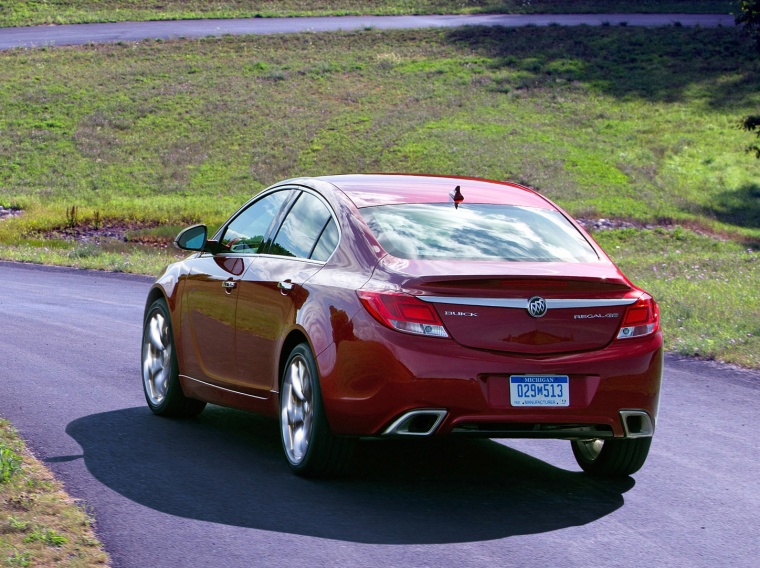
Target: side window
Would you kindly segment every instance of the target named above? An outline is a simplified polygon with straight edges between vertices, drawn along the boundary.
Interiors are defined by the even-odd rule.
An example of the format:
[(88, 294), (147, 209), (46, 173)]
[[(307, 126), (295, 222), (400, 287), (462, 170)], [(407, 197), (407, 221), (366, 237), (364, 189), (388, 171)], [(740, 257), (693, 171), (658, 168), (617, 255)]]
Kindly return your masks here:
[(235, 218), (226, 229), (220, 243), (219, 252), (248, 253), (254, 253), (258, 252), (271, 225), (286, 200), (292, 193), (288, 190), (283, 190), (268, 195), (252, 204)]
[(338, 243), (339, 235), (338, 229), (335, 220), (331, 217), (327, 223), (315, 246), (310, 258), (321, 261), (326, 261), (335, 249)]
[[(303, 192), (291, 209), (281, 226), (269, 251), (272, 254), (303, 258), (312, 258), (318, 260), (326, 260), (329, 256), (337, 243), (337, 229), (328, 208), (324, 205), (320, 199), (309, 193)], [(326, 241), (318, 254), (316, 249), (320, 246), (323, 237)], [(332, 222), (333, 229), (329, 234), (325, 235), (326, 230)], [(334, 244), (330, 245), (329, 236), (333, 234)], [(326, 249), (330, 250), (325, 254)]]

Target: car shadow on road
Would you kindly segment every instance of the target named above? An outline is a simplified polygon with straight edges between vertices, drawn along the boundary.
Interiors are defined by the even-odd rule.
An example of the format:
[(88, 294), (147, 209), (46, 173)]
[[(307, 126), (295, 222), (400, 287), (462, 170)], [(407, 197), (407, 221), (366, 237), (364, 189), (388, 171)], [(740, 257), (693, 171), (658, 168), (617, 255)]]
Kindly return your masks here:
[(539, 533), (590, 523), (622, 507), (624, 493), (635, 485), (632, 479), (604, 482), (558, 468), (490, 440), (367, 441), (359, 444), (352, 473), (333, 480), (304, 480), (291, 474), (282, 456), (276, 423), (247, 413), (210, 406), (197, 418), (183, 422), (153, 416), (146, 408), (132, 408), (86, 416), (70, 423), (66, 431), (82, 446), (86, 467), (98, 481), (129, 499), (150, 508), (181, 517), (265, 530), (362, 543), (385, 544), (434, 544), (491, 540), (515, 535)]

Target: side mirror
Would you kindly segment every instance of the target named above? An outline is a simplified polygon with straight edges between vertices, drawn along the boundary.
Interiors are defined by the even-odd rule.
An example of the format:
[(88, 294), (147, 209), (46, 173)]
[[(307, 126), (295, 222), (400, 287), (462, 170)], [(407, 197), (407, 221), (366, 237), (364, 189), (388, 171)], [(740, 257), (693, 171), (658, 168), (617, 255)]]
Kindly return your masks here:
[(179, 233), (174, 242), (175, 246), (184, 250), (202, 252), (211, 252), (209, 245), (214, 243), (207, 240), (207, 226), (200, 224), (186, 228)]

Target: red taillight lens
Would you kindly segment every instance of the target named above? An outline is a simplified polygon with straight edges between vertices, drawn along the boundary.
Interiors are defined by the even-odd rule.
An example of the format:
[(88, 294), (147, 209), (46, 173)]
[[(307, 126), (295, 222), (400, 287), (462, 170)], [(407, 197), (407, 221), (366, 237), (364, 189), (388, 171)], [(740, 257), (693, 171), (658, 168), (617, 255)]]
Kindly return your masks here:
[(434, 307), (408, 294), (359, 290), (357, 293), (363, 305), (376, 320), (387, 327), (396, 330), (414, 334), (437, 337), (449, 337)]
[(635, 303), (627, 308), (617, 338), (622, 339), (646, 336), (654, 333), (659, 330), (659, 309), (653, 298), (647, 294), (643, 294), (641, 298)]

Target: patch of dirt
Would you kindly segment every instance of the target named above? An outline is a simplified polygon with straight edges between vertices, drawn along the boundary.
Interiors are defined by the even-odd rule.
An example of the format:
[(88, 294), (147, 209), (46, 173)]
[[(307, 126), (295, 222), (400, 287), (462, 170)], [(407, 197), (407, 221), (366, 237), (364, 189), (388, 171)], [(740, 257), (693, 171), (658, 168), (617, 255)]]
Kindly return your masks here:
[(590, 232), (630, 228), (644, 230), (664, 229), (669, 230), (678, 227), (691, 231), (702, 236), (721, 241), (733, 241), (742, 242), (750, 246), (757, 246), (754, 240), (746, 238), (739, 234), (725, 230), (718, 231), (698, 221), (681, 220), (677, 222), (671, 219), (659, 219), (655, 222), (649, 223), (619, 219), (607, 219), (603, 218), (597, 219), (575, 218), (580, 225)]
[(150, 229), (159, 225), (133, 222), (124, 222), (122, 223), (105, 223), (99, 227), (87, 226), (66, 227), (44, 233), (44, 237), (97, 245), (109, 244), (115, 242), (121, 242), (151, 246), (157, 248), (168, 248), (173, 241), (150, 235), (131, 235), (131, 233), (144, 229)]
[(0, 205), (0, 221), (7, 219), (7, 218), (19, 216), (24, 212), (20, 209), (6, 208)]

